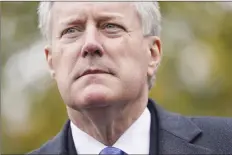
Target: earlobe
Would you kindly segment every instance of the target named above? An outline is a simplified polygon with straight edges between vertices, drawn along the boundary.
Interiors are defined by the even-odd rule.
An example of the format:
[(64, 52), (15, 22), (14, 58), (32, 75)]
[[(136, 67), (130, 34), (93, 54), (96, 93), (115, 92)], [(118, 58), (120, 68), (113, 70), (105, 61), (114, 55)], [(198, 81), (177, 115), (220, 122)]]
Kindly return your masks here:
[(44, 50), (46, 58), (47, 63), (50, 71), (50, 73), (53, 79), (54, 77), (55, 79), (55, 73), (52, 60), (52, 51), (50, 46), (46, 46)]

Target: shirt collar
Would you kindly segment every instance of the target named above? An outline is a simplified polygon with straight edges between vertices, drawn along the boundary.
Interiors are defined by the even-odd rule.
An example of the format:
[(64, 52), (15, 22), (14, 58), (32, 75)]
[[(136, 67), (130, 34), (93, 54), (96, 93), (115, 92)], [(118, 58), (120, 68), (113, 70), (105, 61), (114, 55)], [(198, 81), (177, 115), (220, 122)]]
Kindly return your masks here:
[[(130, 126), (116, 142), (113, 146), (118, 148), (122, 150), (128, 154), (149, 154), (150, 133), (150, 122), (151, 118), (149, 110), (146, 108), (139, 118)], [(73, 137), (75, 147), (76, 147), (78, 154), (99, 154), (99, 152), (107, 146), (106, 146), (89, 135), (83, 131), (78, 128), (71, 122), (71, 129)]]

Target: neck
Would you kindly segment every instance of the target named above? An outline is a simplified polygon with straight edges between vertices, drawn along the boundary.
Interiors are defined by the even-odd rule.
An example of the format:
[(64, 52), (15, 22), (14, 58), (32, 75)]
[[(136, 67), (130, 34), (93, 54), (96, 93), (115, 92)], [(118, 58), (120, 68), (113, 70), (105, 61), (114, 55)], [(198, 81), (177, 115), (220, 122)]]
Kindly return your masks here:
[(108, 146), (112, 146), (127, 129), (140, 117), (147, 105), (147, 96), (143, 95), (145, 97), (139, 97), (141, 98), (134, 101), (122, 103), (123, 102), (110, 104), (108, 105), (120, 105), (118, 106), (113, 106), (94, 108), (89, 108), (82, 111), (78, 111), (70, 108), (68, 106), (68, 114), (71, 121), (80, 129), (100, 142)]

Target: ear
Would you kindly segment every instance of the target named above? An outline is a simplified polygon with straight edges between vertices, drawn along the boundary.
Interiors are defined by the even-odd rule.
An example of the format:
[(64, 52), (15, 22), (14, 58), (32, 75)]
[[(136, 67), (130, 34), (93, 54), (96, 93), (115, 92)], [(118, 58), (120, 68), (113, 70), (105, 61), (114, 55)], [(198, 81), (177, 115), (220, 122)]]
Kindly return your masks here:
[(46, 46), (44, 50), (44, 51), (46, 58), (47, 63), (50, 71), (51, 76), (53, 77), (51, 78), (55, 78), (55, 73), (53, 64), (52, 59), (53, 61), (52, 57), (52, 53), (51, 46)]
[(161, 42), (159, 37), (155, 36), (151, 36), (148, 38), (149, 44), (149, 49), (148, 53), (149, 57), (148, 70), (148, 76), (150, 76), (150, 77), (156, 72), (158, 67), (161, 60), (162, 53), (161, 46)]

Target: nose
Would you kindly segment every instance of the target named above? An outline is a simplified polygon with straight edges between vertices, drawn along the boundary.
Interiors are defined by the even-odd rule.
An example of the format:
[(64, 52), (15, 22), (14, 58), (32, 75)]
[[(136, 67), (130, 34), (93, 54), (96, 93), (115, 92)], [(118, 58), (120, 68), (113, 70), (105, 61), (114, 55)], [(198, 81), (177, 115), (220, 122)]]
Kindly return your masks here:
[(97, 56), (102, 57), (104, 53), (103, 50), (103, 48), (100, 42), (99, 43), (99, 38), (98, 33), (96, 28), (92, 27), (91, 27), (86, 30), (86, 31), (84, 44), (81, 50), (81, 53), (82, 57), (93, 56)]

